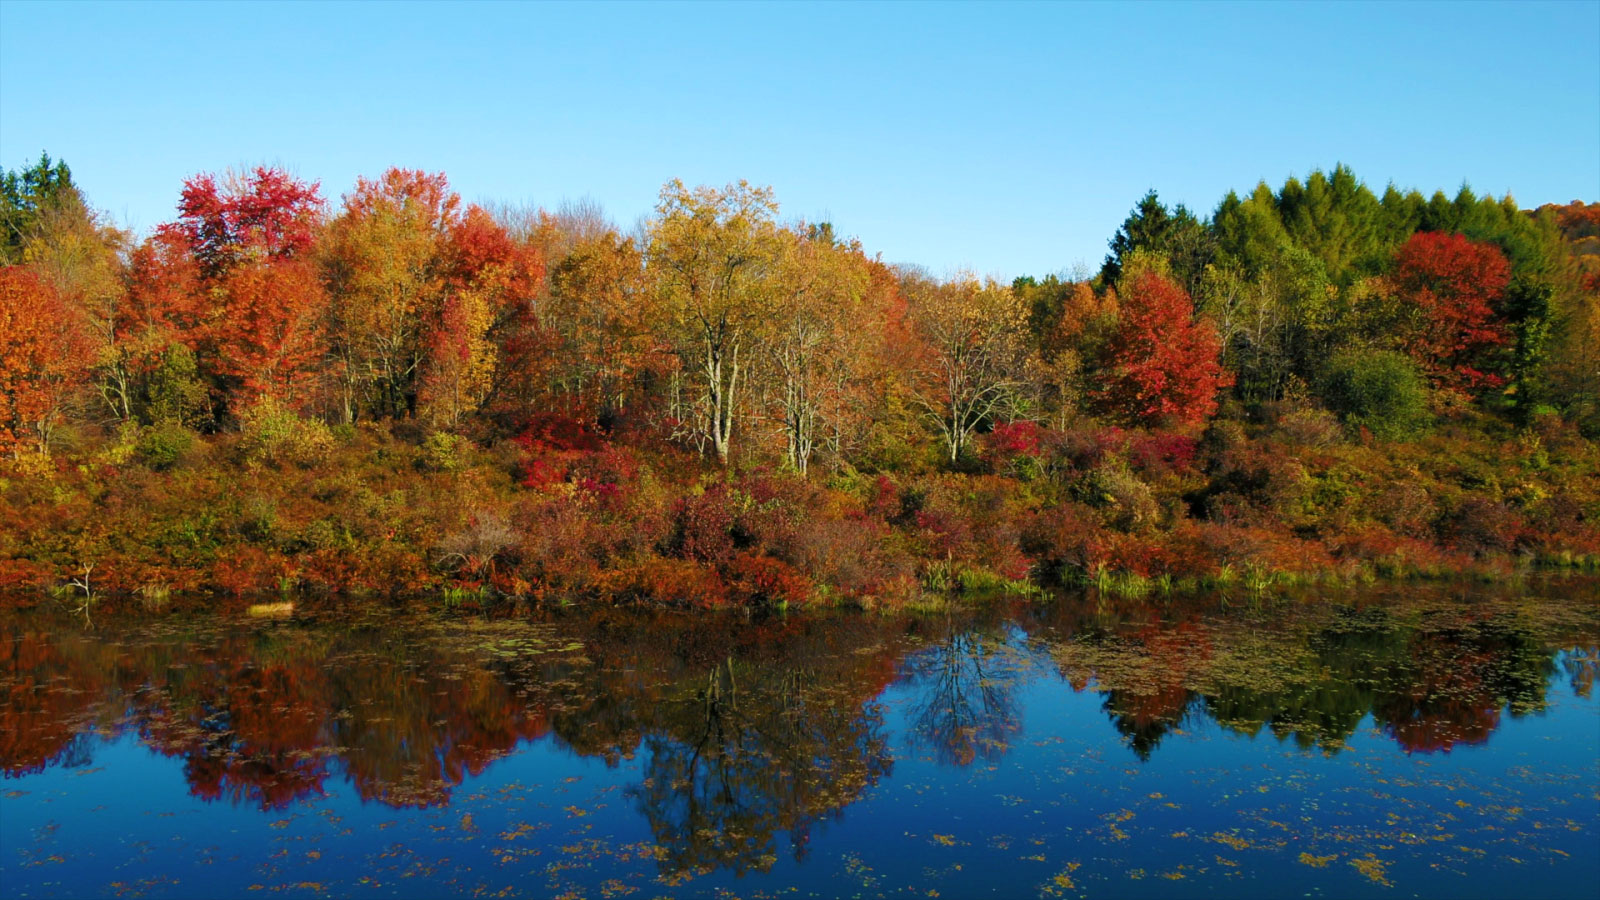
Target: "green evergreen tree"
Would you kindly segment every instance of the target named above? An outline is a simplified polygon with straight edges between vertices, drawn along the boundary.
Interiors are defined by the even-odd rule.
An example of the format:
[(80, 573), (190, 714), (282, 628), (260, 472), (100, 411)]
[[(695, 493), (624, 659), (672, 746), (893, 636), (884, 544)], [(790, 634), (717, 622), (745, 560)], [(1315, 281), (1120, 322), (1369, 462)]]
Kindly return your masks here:
[(80, 192), (73, 183), (70, 169), (64, 161), (52, 161), (48, 153), (43, 153), (35, 166), (24, 169), (0, 172), (0, 264), (11, 265), (20, 263), (25, 245), (38, 228), (41, 214), (64, 200), (84, 205)]
[(1212, 230), (1181, 203), (1170, 210), (1160, 201), (1156, 191), (1152, 190), (1141, 199), (1109, 243), (1111, 253), (1106, 257), (1100, 276), (1102, 285), (1115, 284), (1122, 276), (1124, 264), (1133, 252), (1146, 251), (1165, 257), (1170, 264), (1173, 276), (1186, 290), (1192, 292), (1198, 289), (1205, 269), (1214, 259), (1216, 246)]

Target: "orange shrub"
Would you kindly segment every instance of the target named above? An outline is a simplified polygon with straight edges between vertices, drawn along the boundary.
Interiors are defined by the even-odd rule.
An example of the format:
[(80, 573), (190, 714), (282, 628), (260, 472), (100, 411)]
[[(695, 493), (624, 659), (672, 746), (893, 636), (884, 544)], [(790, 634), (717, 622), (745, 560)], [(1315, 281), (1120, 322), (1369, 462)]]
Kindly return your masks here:
[(675, 607), (717, 608), (728, 604), (727, 590), (716, 572), (689, 560), (654, 557), (645, 557), (606, 573), (599, 583), (605, 593), (615, 598)]
[(776, 559), (739, 552), (726, 566), (724, 572), (730, 598), (735, 602), (745, 605), (759, 605), (780, 606), (805, 603), (812, 595), (813, 589), (810, 581), (786, 563)]

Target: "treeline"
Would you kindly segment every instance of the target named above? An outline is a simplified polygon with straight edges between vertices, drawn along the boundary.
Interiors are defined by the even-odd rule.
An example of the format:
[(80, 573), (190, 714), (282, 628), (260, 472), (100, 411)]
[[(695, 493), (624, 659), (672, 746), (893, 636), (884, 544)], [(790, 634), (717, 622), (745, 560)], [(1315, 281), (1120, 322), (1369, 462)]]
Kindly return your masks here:
[(274, 169), (185, 182), (177, 218), (137, 244), (93, 213), (64, 165), (48, 160), (5, 176), (5, 263), (4, 441), (12, 454), (47, 453), (61, 423), (175, 422), (209, 432), (233, 428), (264, 404), (333, 424), (392, 418), (479, 438), (520, 432), (537, 409), (609, 431), (624, 424), (718, 457), (774, 455), (802, 473), (819, 457), (836, 469), (885, 452), (886, 429), (904, 443), (936, 434), (951, 465), (972, 450), (972, 436), (1006, 422), (1070, 423), (1087, 416), (1109, 423), (1152, 426), (1203, 423), (1228, 396), (1250, 405), (1304, 396), (1392, 434), (1421, 416), (1427, 392), (1445, 392), (1525, 417), (1544, 406), (1597, 428), (1594, 286), (1600, 256), (1581, 269), (1563, 237), (1559, 212), (1525, 213), (1510, 199), (1368, 191), (1347, 168), (1224, 199), (1208, 220), (1147, 194), (1111, 241), (1112, 253), (1095, 279), (1021, 278), (1009, 285), (886, 266), (825, 224), (780, 223), (772, 192), (742, 183), (720, 190), (668, 184), (641, 235), (622, 235), (592, 209), (553, 213), (464, 207), (443, 176), (395, 169), (357, 186), (331, 209), (317, 188)]
[[(48, 159), (4, 176), (0, 287), (0, 446), (17, 474), (61, 477), (60, 451), (161, 472), (193, 463), (198, 448), (227, 443), (237, 464), (319, 470), (360, 435), (378, 427), (449, 469), (502, 446), (523, 489), (614, 485), (574, 460), (630, 448), (662, 458), (634, 460), (670, 483), (689, 471), (824, 473), (827, 479), (985, 474), (1056, 483), (1064, 495), (1031, 499), (1030, 515), (1071, 500), (1094, 508), (1099, 526), (1132, 531), (1227, 519), (1216, 497), (1240, 493), (1208, 471), (1258, 426), (1292, 420), (1334, 442), (1416, 441), (1438, 422), (1600, 434), (1600, 205), (1522, 211), (1510, 198), (1369, 191), (1346, 167), (1223, 199), (1209, 218), (1146, 195), (1116, 234), (1101, 272), (996, 282), (887, 265), (825, 223), (782, 221), (772, 191), (740, 182), (722, 189), (666, 184), (652, 218), (624, 234), (589, 207), (550, 211), (464, 205), (441, 174), (392, 169), (330, 203), (316, 186), (274, 169), (192, 178), (182, 186), (177, 217), (140, 241), (94, 213), (65, 164)], [(1135, 436), (1172, 471), (1194, 475), (1163, 503), (1128, 456)], [(654, 552), (683, 555), (681, 533)], [(12, 558), (37, 560), (40, 551), (12, 546)]]

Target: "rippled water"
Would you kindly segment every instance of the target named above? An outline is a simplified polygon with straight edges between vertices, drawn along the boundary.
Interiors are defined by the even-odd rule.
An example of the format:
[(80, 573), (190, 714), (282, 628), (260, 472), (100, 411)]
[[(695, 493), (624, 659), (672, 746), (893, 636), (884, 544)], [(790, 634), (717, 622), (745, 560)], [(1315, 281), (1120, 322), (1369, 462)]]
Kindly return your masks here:
[(93, 623), (48, 610), (0, 614), (0, 877), (5, 896), (744, 896), (1430, 896), (1589, 895), (1600, 875), (1600, 709), (1592, 690), (1600, 659), (1600, 605), (1593, 580), (1483, 588), (1398, 586), (1353, 593), (1270, 598), (1203, 596), (1120, 602), (1086, 595), (931, 615), (828, 614), (753, 620), (607, 611), (491, 619), (370, 608), (353, 615), (301, 601), (292, 615), (101, 613)]

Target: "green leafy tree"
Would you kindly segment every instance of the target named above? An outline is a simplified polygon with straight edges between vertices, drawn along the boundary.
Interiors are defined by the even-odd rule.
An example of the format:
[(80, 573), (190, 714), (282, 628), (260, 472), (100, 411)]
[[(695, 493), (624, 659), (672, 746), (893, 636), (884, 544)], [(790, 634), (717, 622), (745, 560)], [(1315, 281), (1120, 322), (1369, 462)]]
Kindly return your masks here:
[(1366, 429), (1381, 439), (1394, 440), (1412, 436), (1428, 423), (1426, 383), (1417, 365), (1405, 354), (1384, 350), (1352, 350), (1339, 353), (1330, 360), (1323, 379), (1322, 391), (1325, 401), (1350, 425)]

